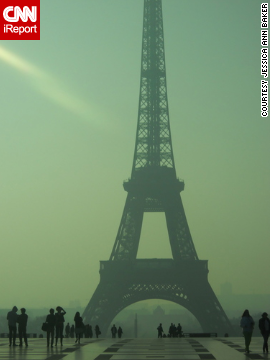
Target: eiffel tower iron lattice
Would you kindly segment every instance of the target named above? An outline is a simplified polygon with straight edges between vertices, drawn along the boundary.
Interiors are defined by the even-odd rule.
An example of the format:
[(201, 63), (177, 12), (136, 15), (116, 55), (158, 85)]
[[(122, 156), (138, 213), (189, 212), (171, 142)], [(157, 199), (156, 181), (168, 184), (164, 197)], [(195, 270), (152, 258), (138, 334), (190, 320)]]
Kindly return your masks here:
[[(180, 195), (185, 183), (177, 179), (172, 146), (167, 94), (162, 7), (162, 0), (144, 0), (144, 11), (139, 108), (135, 148), (131, 178), (124, 183), (124, 188), (128, 193), (121, 221), (109, 261), (100, 261), (100, 282), (83, 314), (84, 321), (93, 325), (99, 324), (104, 334), (115, 316), (126, 307), (138, 301), (150, 299), (162, 299), (171, 301), (184, 307), (196, 317), (205, 332), (232, 333), (233, 331), (229, 321), (208, 281), (208, 270), (207, 261), (199, 260), (193, 243)], [(165, 212), (167, 226), (172, 254), (172, 259), (137, 259), (137, 255), (143, 219), (144, 212)]]

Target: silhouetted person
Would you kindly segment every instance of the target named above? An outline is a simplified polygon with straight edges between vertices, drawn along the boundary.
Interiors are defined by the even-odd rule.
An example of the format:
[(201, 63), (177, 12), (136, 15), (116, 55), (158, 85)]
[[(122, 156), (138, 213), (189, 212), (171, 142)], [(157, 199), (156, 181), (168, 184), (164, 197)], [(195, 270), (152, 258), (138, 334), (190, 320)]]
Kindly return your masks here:
[(121, 327), (119, 325), (118, 331), (117, 329), (118, 337), (119, 338), (121, 338), (123, 333), (123, 331)]
[(89, 331), (90, 325), (88, 324), (84, 326), (84, 330), (85, 338), (90, 338), (90, 334)]
[(98, 325), (96, 325), (95, 328), (96, 338), (98, 338), (101, 333), (100, 329)]
[(173, 337), (177, 337), (177, 329), (174, 323), (173, 325)]
[(162, 329), (162, 324), (160, 323), (161, 324), (157, 327), (158, 333), (158, 338), (162, 338), (163, 328)]
[(13, 346), (17, 346), (15, 342), (16, 341), (17, 325), (17, 316), (18, 318), (17, 312), (18, 310), (16, 306), (14, 306), (11, 311), (7, 313), (7, 317), (9, 329), (9, 346), (11, 346), (13, 342)]
[(170, 337), (174, 337), (175, 329), (175, 327), (173, 323), (172, 322), (169, 328), (169, 333)]
[(73, 324), (70, 329), (70, 337), (73, 338), (74, 338), (75, 328)]
[(64, 321), (64, 316), (66, 313), (62, 307), (58, 306), (57, 308), (56, 306), (56, 311), (57, 311), (55, 315), (56, 325), (56, 340), (55, 344), (56, 346), (59, 338), (60, 338), (60, 342), (62, 347), (63, 345), (63, 333), (64, 325), (65, 319)]
[(262, 317), (259, 321), (259, 327), (264, 340), (263, 347), (263, 352), (266, 353), (264, 352), (268, 353), (268, 341), (270, 330), (270, 321), (266, 312), (265, 311), (262, 315)]
[(26, 309), (25, 308), (21, 308), (21, 313), (17, 318), (18, 326), (19, 338), (20, 342), (19, 346), (23, 346), (22, 338), (23, 339), (24, 339), (25, 346), (27, 347), (28, 345), (26, 329), (27, 326), (28, 316), (26, 313)]
[(245, 310), (242, 316), (242, 318), (240, 324), (240, 325), (243, 329), (243, 333), (245, 340), (245, 347), (246, 347), (245, 351), (248, 353), (250, 352), (249, 347), (249, 346), (251, 342), (252, 334), (254, 327), (254, 321), (252, 317), (250, 315), (248, 310)]
[(51, 347), (53, 347), (54, 339), (54, 333), (56, 321), (54, 313), (54, 309), (51, 308), (49, 312), (51, 312), (47, 315), (46, 320), (47, 325), (48, 323), (47, 332), (47, 347), (49, 347), (50, 341), (51, 338)]
[(182, 337), (182, 327), (179, 322), (178, 325), (176, 329), (177, 333), (177, 337)]
[(70, 326), (68, 322), (65, 328), (65, 334), (66, 338), (69, 338), (70, 334)]
[(116, 338), (117, 329), (115, 325), (116, 324), (114, 324), (111, 329), (112, 337), (112, 338)]
[(89, 325), (89, 337), (92, 338), (93, 336), (93, 332), (92, 327), (93, 326)]
[(84, 326), (83, 322), (82, 317), (81, 317), (79, 312), (76, 312), (74, 319), (75, 325), (75, 329), (76, 339), (75, 343), (76, 343), (80, 344), (80, 340), (84, 331)]

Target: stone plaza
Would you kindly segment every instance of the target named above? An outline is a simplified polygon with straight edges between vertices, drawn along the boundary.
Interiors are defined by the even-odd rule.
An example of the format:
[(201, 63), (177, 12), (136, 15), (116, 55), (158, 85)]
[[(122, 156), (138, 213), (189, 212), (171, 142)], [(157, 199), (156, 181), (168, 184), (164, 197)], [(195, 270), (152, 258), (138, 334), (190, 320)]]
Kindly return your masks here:
[(262, 344), (263, 342), (261, 337), (253, 337), (252, 340), (249, 354), (245, 354), (244, 345), (244, 338), (238, 337), (219, 337), (215, 338), (164, 338), (160, 339), (148, 338), (131, 338), (113, 339), (109, 338), (91, 339), (82, 339), (80, 346), (73, 343), (75, 339), (64, 339), (63, 346), (52, 347), (47, 348), (46, 338), (29, 338), (29, 347), (24, 347), (14, 346), (9, 347), (9, 340), (6, 338), (0, 338), (0, 360), (4, 359), (25, 360), (58, 360), (62, 359), (67, 360), (201, 360), (212, 360), (210, 359), (223, 360), (264, 359), (270, 357), (262, 352)]

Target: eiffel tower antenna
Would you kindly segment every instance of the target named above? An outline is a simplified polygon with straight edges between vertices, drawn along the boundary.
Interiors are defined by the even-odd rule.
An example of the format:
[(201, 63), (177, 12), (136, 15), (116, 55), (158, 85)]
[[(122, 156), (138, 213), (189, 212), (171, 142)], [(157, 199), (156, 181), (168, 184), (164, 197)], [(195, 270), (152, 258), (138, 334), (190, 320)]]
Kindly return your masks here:
[[(100, 261), (100, 282), (83, 314), (84, 320), (93, 325), (98, 324), (104, 332), (118, 313), (126, 307), (138, 301), (150, 299), (162, 299), (174, 302), (186, 308), (196, 317), (205, 332), (232, 333), (232, 328), (226, 315), (216, 297), (208, 281), (208, 270), (207, 261), (199, 260), (193, 242), (185, 214), (180, 194), (184, 189), (184, 182), (177, 179), (172, 145), (168, 106), (163, 27), (162, 0), (144, 0), (144, 9), (141, 70), (140, 95), (135, 147), (131, 177), (128, 181), (124, 182), (124, 189), (128, 193), (119, 228), (109, 261)], [(137, 255), (143, 219), (144, 212), (165, 212), (166, 220), (172, 254), (172, 259), (137, 259)], [(153, 247), (158, 244), (153, 243)]]

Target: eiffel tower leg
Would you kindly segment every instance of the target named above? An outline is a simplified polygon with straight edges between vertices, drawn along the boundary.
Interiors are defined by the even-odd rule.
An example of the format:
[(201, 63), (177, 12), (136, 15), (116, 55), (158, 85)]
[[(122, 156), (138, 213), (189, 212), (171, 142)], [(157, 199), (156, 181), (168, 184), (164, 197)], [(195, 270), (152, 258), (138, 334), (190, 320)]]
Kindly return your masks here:
[(169, 192), (163, 200), (168, 231), (172, 252), (173, 258), (176, 260), (187, 259), (198, 260), (198, 258), (193, 242), (185, 214), (181, 198), (179, 193), (175, 192)]
[[(105, 328), (109, 325), (108, 321), (118, 313), (119, 299), (121, 299), (123, 289), (121, 284), (117, 280), (122, 274), (117, 272), (117, 268), (113, 267), (113, 273), (107, 273), (108, 265), (104, 276), (104, 264), (110, 263), (114, 267), (114, 263), (118, 264), (123, 271), (126, 271), (120, 266), (119, 261), (130, 262), (135, 261), (138, 249), (144, 212), (145, 196), (138, 196), (129, 193), (127, 197), (122, 217), (114, 245), (109, 262), (101, 262), (100, 274), (101, 278), (100, 282), (94, 294), (86, 308), (83, 315), (84, 318), (91, 323), (97, 323)], [(112, 309), (110, 313), (108, 313), (108, 309)]]
[(129, 265), (126, 266), (118, 262), (108, 261), (101, 261), (100, 273), (101, 277), (100, 282), (96, 290), (83, 314), (84, 321), (93, 325), (99, 325), (103, 334), (105, 334), (114, 317), (122, 310), (126, 307), (141, 299), (134, 300), (135, 293), (131, 291), (132, 285), (130, 285), (130, 276), (134, 268)]
[(127, 197), (122, 217), (116, 238), (112, 252), (109, 260), (135, 260), (137, 254), (139, 243), (143, 219), (145, 198), (129, 193)]
[(118, 285), (113, 282), (110, 283), (106, 281), (101, 281), (97, 288), (83, 314), (84, 322), (90, 323), (92, 326), (99, 325), (101, 332), (105, 335), (110, 324), (115, 316), (117, 315), (119, 306), (121, 302), (121, 297), (119, 291), (119, 283)]
[[(229, 321), (210, 285), (207, 279), (208, 270), (206, 262), (203, 272), (206, 275), (199, 282), (196, 276), (191, 276), (192, 270), (186, 274), (186, 280), (184, 286), (189, 298), (187, 309), (192, 312), (199, 322), (205, 332), (218, 332), (223, 331), (228, 333), (232, 333), (232, 329)], [(196, 270), (196, 263), (200, 263), (193, 243), (180, 195), (172, 192), (163, 199), (168, 231), (172, 250), (173, 258), (177, 261), (191, 261), (191, 262)]]
[(190, 300), (187, 308), (196, 318), (199, 322), (204, 332), (215, 332), (222, 336), (226, 333), (233, 335), (234, 331), (223, 309), (211, 287), (211, 286), (206, 278), (203, 282), (201, 279), (196, 281), (196, 282), (185, 287), (187, 291), (187, 295)]

